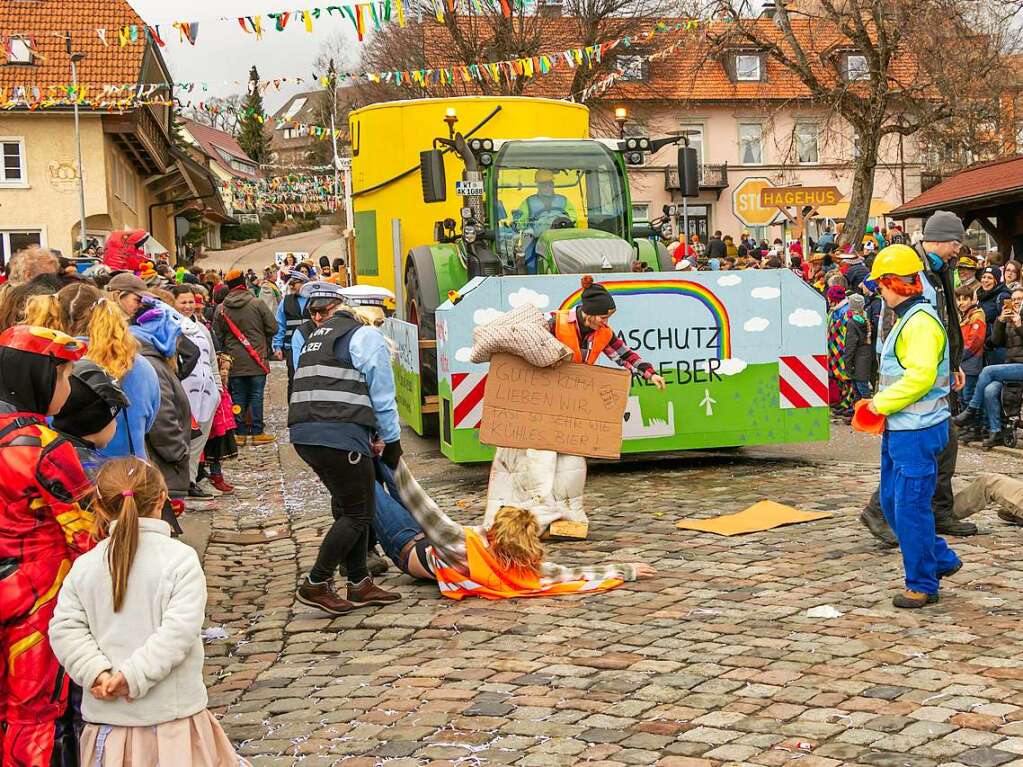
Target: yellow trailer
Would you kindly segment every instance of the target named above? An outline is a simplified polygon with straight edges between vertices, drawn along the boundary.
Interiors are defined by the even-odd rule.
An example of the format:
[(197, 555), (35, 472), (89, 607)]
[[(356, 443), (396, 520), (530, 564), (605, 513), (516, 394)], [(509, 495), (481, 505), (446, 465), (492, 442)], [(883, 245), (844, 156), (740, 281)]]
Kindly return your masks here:
[[(445, 123), (468, 139), (475, 136), (508, 139), (545, 138), (577, 139), (589, 136), (589, 109), (583, 105), (557, 100), (519, 97), (468, 97), (385, 102), (354, 110), (350, 116), (353, 204), (355, 236), (355, 264), (358, 282), (392, 289), (402, 303), (405, 261), (413, 247), (435, 244), (435, 222), (458, 218), (462, 199), (453, 195), (446, 203), (423, 203), (419, 153), (433, 148), (434, 137), (444, 135)], [(460, 177), (463, 165), (456, 151), (445, 154), (445, 164), (449, 177)]]

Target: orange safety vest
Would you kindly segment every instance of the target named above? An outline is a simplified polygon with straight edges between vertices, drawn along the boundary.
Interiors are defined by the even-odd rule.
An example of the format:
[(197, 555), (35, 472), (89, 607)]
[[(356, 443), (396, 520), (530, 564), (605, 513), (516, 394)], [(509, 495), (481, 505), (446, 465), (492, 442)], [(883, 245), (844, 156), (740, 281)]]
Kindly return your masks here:
[[(583, 362), (582, 351), (577, 323), (569, 319), (571, 314), (575, 310), (560, 310), (555, 313), (555, 336), (573, 352), (573, 361), (577, 363)], [(613, 339), (613, 332), (607, 325), (592, 333), (592, 343), (586, 361), (587, 365), (595, 365), (600, 355)]]
[(605, 591), (620, 586), (624, 580), (615, 578), (598, 581), (582, 580), (544, 585), (537, 574), (529, 570), (504, 568), (498, 561), (482, 538), (473, 529), (465, 528), (469, 573), (468, 577), (445, 563), (433, 552), (433, 564), (439, 588), (444, 596), (457, 600), (470, 596), (476, 596), (488, 599), (502, 599), (520, 597), (542, 597), (573, 593)]

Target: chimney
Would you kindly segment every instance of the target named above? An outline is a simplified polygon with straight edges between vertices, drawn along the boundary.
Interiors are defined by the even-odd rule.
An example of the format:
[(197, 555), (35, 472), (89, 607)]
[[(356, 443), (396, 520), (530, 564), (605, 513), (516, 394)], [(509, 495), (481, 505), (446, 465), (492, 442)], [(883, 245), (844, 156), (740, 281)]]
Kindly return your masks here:
[(563, 6), (562, 0), (540, 0), (538, 10), (540, 16), (544, 18), (557, 18), (562, 16)]

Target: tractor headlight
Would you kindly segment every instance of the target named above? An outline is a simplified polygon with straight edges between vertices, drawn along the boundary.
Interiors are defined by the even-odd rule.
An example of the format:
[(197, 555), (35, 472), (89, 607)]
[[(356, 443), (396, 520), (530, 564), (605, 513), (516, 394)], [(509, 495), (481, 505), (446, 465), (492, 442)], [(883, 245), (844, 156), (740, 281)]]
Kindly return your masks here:
[(493, 141), (489, 139), (482, 139), (482, 148), (487, 151), (493, 151), (494, 147)]
[(482, 148), (482, 140), (473, 138), (469, 140), (468, 145), (470, 150), (475, 153), (480, 151)]
[(490, 166), (493, 161), (493, 155), (488, 152), (484, 152), (479, 155), (479, 161), (482, 166)]
[(463, 240), (470, 245), (476, 241), (477, 235), (476, 227), (473, 225), (466, 225), (463, 229)]
[(632, 151), (625, 154), (625, 160), (627, 165), (644, 165), (644, 157), (642, 151)]

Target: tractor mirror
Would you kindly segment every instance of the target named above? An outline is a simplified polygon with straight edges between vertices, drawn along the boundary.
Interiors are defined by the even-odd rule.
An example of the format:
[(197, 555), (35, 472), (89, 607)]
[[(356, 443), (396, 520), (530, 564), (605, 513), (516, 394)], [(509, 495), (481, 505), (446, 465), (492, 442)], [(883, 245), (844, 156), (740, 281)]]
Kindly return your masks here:
[(420, 165), (422, 181), (423, 199), (425, 203), (442, 202), (446, 200), (446, 178), (442, 150), (432, 149), (420, 153), (421, 160)]

